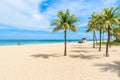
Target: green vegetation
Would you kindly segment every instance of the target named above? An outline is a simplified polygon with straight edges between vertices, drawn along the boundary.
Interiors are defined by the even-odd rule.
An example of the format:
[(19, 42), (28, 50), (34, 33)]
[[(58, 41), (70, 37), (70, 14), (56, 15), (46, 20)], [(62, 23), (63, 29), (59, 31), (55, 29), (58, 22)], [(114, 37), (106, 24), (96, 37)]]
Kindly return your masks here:
[(67, 49), (66, 40), (66, 36), (67, 30), (70, 30), (74, 32), (78, 29), (80, 29), (75, 25), (74, 24), (79, 21), (79, 17), (78, 19), (75, 15), (70, 15), (70, 12), (68, 8), (66, 11), (67, 12), (60, 11), (57, 13), (57, 17), (59, 18), (53, 20), (51, 23), (51, 26), (56, 26), (53, 30), (53, 32), (60, 31), (58, 30), (63, 30), (64, 32), (64, 39), (65, 43), (64, 41), (65, 47), (64, 52), (64, 56), (67, 56)]
[[(120, 46), (120, 41), (112, 40), (114, 41), (110, 41), (110, 45), (116, 46)], [(102, 42), (102, 45), (106, 45), (108, 43), (106, 42)], [(97, 44), (99, 44), (98, 42)]]
[[(89, 26), (87, 31), (86, 32), (94, 31), (93, 32), (93, 42), (94, 46), (92, 47), (95, 47), (94, 37), (95, 35), (95, 31), (99, 31), (100, 33), (99, 51), (101, 51), (101, 44), (107, 44), (106, 45), (106, 57), (110, 56), (109, 55), (109, 50), (108, 46), (110, 46), (110, 44), (119, 45), (119, 42), (118, 41), (110, 41), (110, 37), (113, 36), (117, 39), (116, 40), (118, 40), (119, 37), (120, 39), (120, 25), (119, 27), (120, 24), (120, 6), (116, 8), (113, 7), (109, 8), (104, 8), (102, 12), (98, 13), (96, 13), (92, 14), (92, 18), (91, 16), (90, 21), (88, 21), (88, 26)], [(103, 42), (101, 43), (101, 34), (105, 32), (108, 33), (107, 38), (108, 36), (107, 41), (106, 43)], [(119, 26), (117, 29), (115, 26), (117, 25)]]
[(99, 51), (101, 51), (101, 41), (102, 37), (101, 39), (102, 35), (102, 31), (104, 31), (105, 25), (105, 18), (103, 16), (105, 15), (102, 13), (95, 13), (93, 14), (92, 15), (92, 16), (89, 21), (88, 24), (89, 27), (88, 28), (87, 32), (89, 32), (93, 30), (93, 48), (95, 48), (95, 41), (94, 43), (95, 39), (95, 31), (99, 31), (100, 33), (100, 41), (99, 39), (100, 42), (99, 47)]
[[(106, 57), (110, 56), (109, 55), (109, 46), (112, 45), (120, 45), (120, 6), (118, 7), (104, 8), (102, 11), (102, 12), (92, 14), (90, 18), (89, 17), (88, 26), (88, 30), (87, 28), (86, 32), (90, 32), (93, 31), (93, 48), (95, 48), (95, 40), (98, 45), (97, 40), (96, 32), (97, 32), (101, 33), (99, 35), (99, 51), (101, 51), (101, 47), (102, 43), (104, 45), (106, 45)], [(63, 30), (64, 32), (64, 46), (65, 44), (64, 51), (64, 56), (68, 55), (67, 54), (67, 50), (66, 39), (67, 30), (70, 30), (74, 32), (79, 28), (74, 24), (80, 20), (74, 15), (70, 15), (70, 12), (68, 8), (65, 12), (63, 11), (59, 11), (57, 14), (57, 18), (55, 19), (51, 22), (51, 26), (55, 26), (55, 29), (54, 27), (53, 32), (60, 31), (58, 30)], [(107, 40), (106, 42), (102, 42), (102, 33), (104, 36), (104, 33), (107, 33)], [(110, 40), (113, 36), (117, 39), (113, 41)]]
[(105, 8), (103, 9), (104, 11), (104, 16), (107, 26), (108, 37), (107, 35), (108, 38), (106, 46), (106, 57), (110, 56), (109, 55), (109, 54), (108, 50), (109, 52), (108, 48), (109, 50), (108, 46), (110, 45), (110, 39), (111, 35), (110, 32), (114, 26), (112, 25), (116, 24), (120, 24), (120, 20), (119, 22), (120, 18), (119, 19), (120, 14), (120, 9), (119, 11), (120, 7), (114, 8), (115, 7), (111, 7), (109, 10), (109, 8)]
[(92, 14), (92, 16), (91, 16), (89, 21), (88, 22), (88, 26), (89, 26), (87, 30), (86, 31), (86, 32), (90, 32), (93, 31), (93, 48), (95, 48), (95, 39), (97, 44), (97, 42), (96, 31), (98, 30), (98, 26), (95, 24), (94, 24), (96, 20), (96, 14)]
[(114, 41), (119, 42), (120, 42), (120, 38), (118, 38)]
[(120, 27), (116, 27), (114, 28), (113, 29), (113, 35), (116, 39), (116, 41), (120, 41)]

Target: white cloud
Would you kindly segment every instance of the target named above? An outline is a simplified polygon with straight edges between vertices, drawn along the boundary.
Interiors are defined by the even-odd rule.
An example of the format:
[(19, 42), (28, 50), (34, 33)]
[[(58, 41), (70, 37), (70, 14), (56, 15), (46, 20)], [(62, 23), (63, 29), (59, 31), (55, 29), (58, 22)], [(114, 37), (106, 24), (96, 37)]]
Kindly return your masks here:
[[(82, 19), (80, 23), (81, 25), (79, 26), (86, 26), (87, 21), (89, 16), (94, 12), (99, 11), (104, 7), (109, 7), (116, 4), (114, 3), (118, 0), (105, 0), (107, 1), (101, 0), (98, 1), (94, 0), (89, 0), (91, 1), (83, 0), (61, 0), (57, 2), (57, 1), (50, 5), (49, 6), (43, 13), (40, 13), (39, 8), (40, 3), (46, 0), (1, 0), (0, 3), (0, 23), (2, 23), (14, 26), (16, 28), (22, 29), (35, 30), (50, 30), (49, 26), (50, 22), (56, 15), (57, 11), (62, 10), (70, 9), (71, 11), (71, 13), (73, 13), (80, 17)], [(47, 2), (46, 5), (48, 5)]]
[(11, 25), (17, 28), (29, 29), (33, 30), (34, 29), (43, 29), (41, 30), (47, 29), (43, 26), (49, 27), (47, 25), (48, 23), (48, 19), (47, 21), (46, 16), (42, 15), (44, 14), (39, 13), (39, 3), (43, 1), (41, 0), (42, 1), (38, 0), (34, 1), (36, 0), (26, 0), (26, 2), (23, 0), (16, 0), (18, 1), (12, 0), (3, 0), (0, 4), (1, 5), (0, 8), (0, 22), (2, 23)]
[(85, 27), (89, 24), (87, 23), (83, 23), (79, 25), (81, 27)]

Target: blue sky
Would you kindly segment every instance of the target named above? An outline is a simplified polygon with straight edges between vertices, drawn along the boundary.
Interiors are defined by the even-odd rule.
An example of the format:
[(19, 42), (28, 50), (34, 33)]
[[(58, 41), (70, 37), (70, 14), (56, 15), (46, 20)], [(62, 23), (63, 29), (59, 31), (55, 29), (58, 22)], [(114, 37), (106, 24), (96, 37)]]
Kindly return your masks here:
[[(52, 28), (50, 25), (50, 21), (52, 21), (55, 17), (56, 19), (56, 14), (59, 10), (63, 10), (70, 9), (71, 13), (71, 14), (75, 14), (76, 16), (80, 18), (80, 22), (77, 23), (80, 29), (76, 33), (70, 32), (67, 33), (67, 38), (70, 39), (79, 39), (82, 37), (92, 38), (92, 33), (86, 33), (85, 31), (87, 27), (88, 18), (89, 18), (92, 13), (102, 11), (102, 8), (107, 7), (116, 6), (120, 5), (120, 4), (119, 0), (0, 0), (0, 39), (63, 39), (63, 32), (61, 31), (54, 33), (52, 32)], [(97, 35), (99, 35), (98, 33)]]

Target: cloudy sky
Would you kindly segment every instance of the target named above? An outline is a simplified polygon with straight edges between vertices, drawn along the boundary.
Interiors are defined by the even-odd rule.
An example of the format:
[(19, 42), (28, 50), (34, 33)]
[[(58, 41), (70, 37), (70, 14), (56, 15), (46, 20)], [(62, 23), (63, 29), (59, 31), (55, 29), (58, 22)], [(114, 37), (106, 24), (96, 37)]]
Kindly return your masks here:
[(76, 16), (80, 18), (80, 22), (77, 23), (77, 25), (81, 28), (76, 33), (70, 32), (67, 33), (67, 38), (70, 39), (79, 39), (82, 37), (92, 38), (92, 33), (86, 33), (85, 31), (87, 27), (87, 25), (88, 19), (92, 13), (102, 11), (102, 8), (107, 7), (116, 6), (120, 5), (120, 4), (119, 0), (0, 0), (0, 39), (63, 39), (63, 32), (61, 31), (54, 33), (52, 31), (53, 27), (50, 26), (50, 21), (52, 21), (55, 17), (56, 19), (56, 14), (59, 10), (63, 10), (63, 11), (70, 8), (71, 14), (75, 14)]

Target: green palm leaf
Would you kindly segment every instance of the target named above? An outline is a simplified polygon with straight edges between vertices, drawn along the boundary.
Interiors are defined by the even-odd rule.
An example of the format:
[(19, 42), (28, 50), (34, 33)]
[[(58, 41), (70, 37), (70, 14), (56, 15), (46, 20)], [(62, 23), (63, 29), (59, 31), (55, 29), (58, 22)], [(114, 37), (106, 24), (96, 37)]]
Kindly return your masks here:
[(79, 21), (77, 17), (74, 15), (70, 15), (70, 12), (68, 8), (65, 12), (61, 11), (60, 10), (57, 14), (58, 19), (54, 19), (51, 23), (51, 26), (55, 26), (55, 29), (54, 27), (53, 32), (59, 31), (60, 30), (64, 30), (64, 35), (65, 45), (64, 56), (66, 56), (67, 55), (66, 50), (66, 33), (67, 29), (69, 29), (74, 32), (79, 28), (76, 26), (75, 27), (75, 23)]

